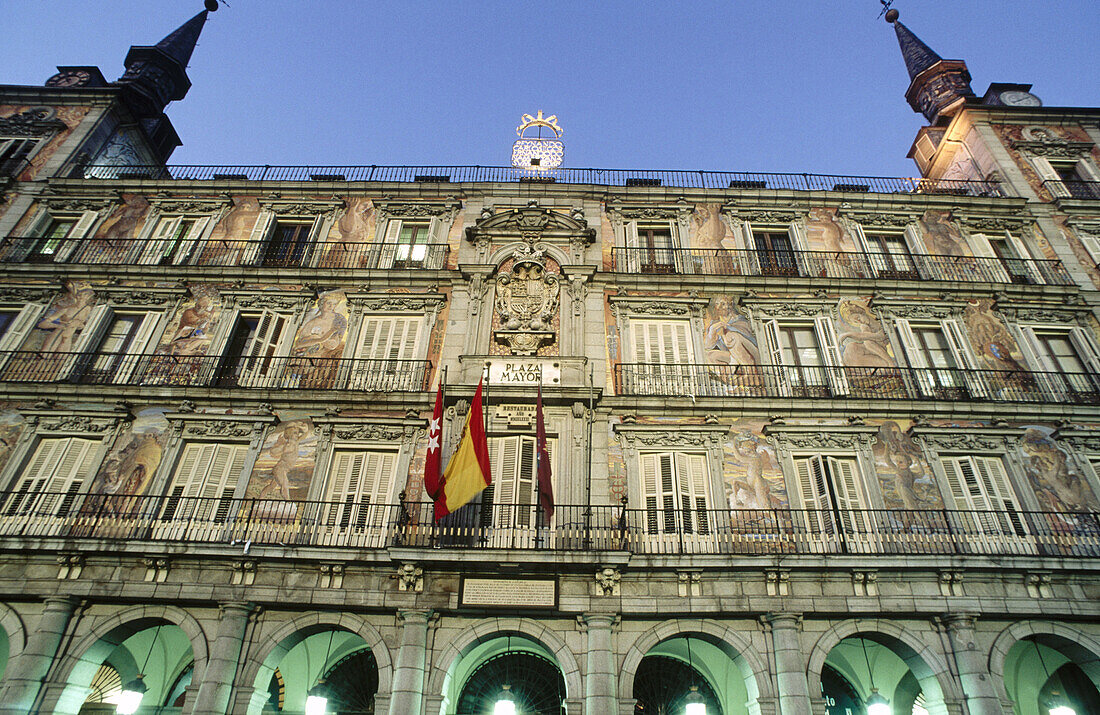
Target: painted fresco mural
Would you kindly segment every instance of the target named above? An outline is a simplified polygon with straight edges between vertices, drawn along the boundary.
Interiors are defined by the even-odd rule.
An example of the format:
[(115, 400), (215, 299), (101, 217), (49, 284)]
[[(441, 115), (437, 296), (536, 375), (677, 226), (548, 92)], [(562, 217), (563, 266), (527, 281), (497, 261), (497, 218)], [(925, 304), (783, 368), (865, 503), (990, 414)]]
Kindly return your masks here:
[(346, 209), (340, 217), (333, 225), (329, 235), (330, 240), (351, 243), (367, 243), (376, 241), (376, 214), (371, 199), (364, 197), (348, 197)]
[(0, 472), (4, 468), (22, 434), (25, 424), (25, 418), (16, 410), (2, 409), (0, 413)]
[(691, 247), (711, 249), (729, 249), (735, 247), (732, 235), (727, 224), (721, 217), (719, 204), (697, 204), (694, 209), (693, 220), (695, 227), (694, 240)]
[(149, 408), (138, 413), (126, 432), (121, 434), (104, 460), (89, 489), (89, 494), (111, 496), (127, 496), (144, 494), (161, 462), (164, 452), (169, 424), (165, 416), (165, 408)]
[(215, 224), (201, 252), (195, 259), (196, 265), (231, 265), (241, 262), (247, 248), (247, 242), (260, 214), (260, 207), (257, 199), (252, 197), (235, 197), (233, 207)]
[[(51, 137), (47, 144), (36, 152), (32, 158), (29, 165), (17, 178), (21, 181), (30, 181), (35, 179), (41, 171), (43, 166), (50, 160), (76, 127), (90, 111), (92, 107), (70, 106), (51, 107), (54, 114), (53, 119), (60, 120), (66, 127)], [(0, 106), (0, 117), (8, 117), (37, 108), (40, 105)]]
[(897, 365), (889, 340), (880, 321), (870, 308), (868, 299), (858, 298), (843, 298), (838, 303), (836, 329), (839, 348), (843, 362), (846, 366), (865, 368), (891, 368)]
[(876, 471), (885, 507), (891, 509), (919, 510), (926, 509), (943, 509), (944, 505), (932, 471), (921, 450), (910, 437), (907, 431), (912, 423), (907, 420), (881, 422), (873, 447)]
[(1019, 447), (1024, 459), (1023, 464), (1029, 483), (1034, 490), (1042, 511), (1065, 512), (1069, 511), (1096, 510), (1100, 505), (1085, 476), (1074, 466), (1067, 453), (1052, 437), (1053, 428), (1040, 425), (1029, 425), (1020, 439)]
[(981, 368), (1003, 372), (991, 377), (994, 389), (1002, 389), (1006, 387), (1034, 387), (1033, 378), (1029, 373), (1024, 359), (1014, 338), (992, 308), (992, 300), (984, 299), (969, 302), (964, 311), (963, 321), (967, 330), (971, 346)]
[(290, 351), (289, 376), (298, 387), (311, 387), (317, 389), (331, 389), (335, 384), (339, 365), (346, 343), (348, 324), (348, 304), (344, 290), (334, 290), (320, 294), (305, 317), (295, 337)]
[(949, 211), (944, 211), (928, 209), (918, 221), (921, 236), (929, 253), (934, 255), (970, 257), (972, 253), (965, 239), (959, 230), (951, 221), (951, 215)]
[(97, 229), (96, 237), (107, 239), (121, 239), (134, 238), (138, 236), (150, 207), (149, 203), (143, 195), (125, 194), (123, 198), (123, 204), (112, 212)]
[(200, 381), (206, 361), (202, 360), (210, 346), (214, 329), (221, 313), (221, 299), (215, 286), (205, 284), (189, 286), (190, 297), (184, 301), (163, 332), (161, 342), (154, 351), (155, 356), (147, 370), (145, 380), (151, 384), (192, 384)]
[(96, 293), (88, 282), (70, 280), (65, 282), (63, 291), (55, 299), (18, 348), (23, 353), (12, 356), (5, 369), (5, 374), (17, 379), (26, 379), (30, 376), (37, 380), (53, 380), (71, 365), (70, 354), (96, 303)]
[(310, 419), (303, 418), (283, 422), (267, 436), (252, 472), (246, 491), (246, 498), (282, 500), (306, 500), (314, 470), (318, 436)]
[(725, 503), (732, 509), (762, 509), (785, 508), (789, 502), (781, 468), (776, 453), (763, 435), (761, 422), (739, 420), (731, 426), (727, 442), (724, 448), (725, 459), (724, 463), (723, 484), (725, 488)]

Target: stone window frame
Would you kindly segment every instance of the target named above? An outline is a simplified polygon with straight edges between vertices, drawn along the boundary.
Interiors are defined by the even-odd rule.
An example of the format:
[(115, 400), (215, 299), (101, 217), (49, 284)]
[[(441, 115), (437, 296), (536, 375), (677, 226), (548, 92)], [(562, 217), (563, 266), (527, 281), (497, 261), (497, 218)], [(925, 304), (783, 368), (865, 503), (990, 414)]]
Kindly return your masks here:
[(806, 275), (801, 256), (809, 250), (806, 228), (810, 207), (801, 207), (791, 210), (765, 208), (759, 209), (747, 209), (735, 202), (728, 202), (720, 207), (719, 215), (731, 233), (735, 247), (738, 253), (734, 261), (741, 266), (741, 274), (749, 276), (760, 276), (764, 275), (752, 233), (754, 229), (764, 229), (776, 231), (786, 231), (794, 254), (794, 268), (797, 275)]
[(87, 439), (100, 439), (100, 444), (92, 458), (93, 467), (90, 471), (90, 481), (94, 479), (115, 440), (130, 417), (129, 412), (119, 411), (108, 412), (89, 410), (71, 410), (61, 411), (48, 408), (36, 409), (20, 410), (25, 419), (22, 431), (12, 450), (6, 465), (0, 473), (0, 486), (9, 491), (15, 484), (32, 457), (39, 442), (44, 438), (60, 438), (73, 437)]
[(247, 239), (248, 242), (240, 260), (241, 266), (257, 266), (261, 264), (261, 252), (270, 238), (278, 222), (283, 220), (298, 223), (313, 222), (305, 242), (305, 253), (301, 261), (301, 265), (312, 267), (322, 252), (317, 248), (325, 242), (339, 214), (346, 209), (346, 202), (341, 198), (335, 197), (331, 199), (287, 198), (271, 196), (258, 198), (260, 211)]
[(173, 259), (173, 265), (190, 265), (196, 256), (201, 256), (209, 237), (217, 225), (233, 209), (233, 202), (227, 195), (214, 198), (178, 197), (158, 195), (146, 197), (150, 207), (136, 237), (135, 248), (129, 258), (137, 261), (150, 250), (152, 240), (161, 221), (165, 219), (186, 219), (205, 220), (206, 224), (193, 239), (183, 239), (191, 241), (192, 245), (185, 253), (177, 256)]
[(386, 505), (398, 504), (400, 493), (405, 490), (409, 480), (409, 472), (415, 452), (427, 434), (427, 422), (420, 418), (342, 418), (336, 415), (325, 415), (312, 418), (319, 435), (315, 458), (315, 466), (307, 498), (311, 501), (323, 501), (328, 490), (333, 454), (337, 449), (361, 449), (365, 451), (388, 451), (397, 453), (393, 484)]
[(794, 462), (796, 458), (818, 455), (850, 457), (856, 459), (861, 485), (868, 509), (886, 509), (878, 478), (873, 450), (873, 445), (877, 439), (878, 427), (860, 424), (816, 425), (788, 425), (780, 421), (774, 421), (764, 426), (763, 433), (774, 449), (783, 475), (789, 503), (805, 508), (802, 502), (802, 492)]
[(694, 227), (692, 219), (695, 212), (695, 206), (682, 197), (671, 203), (652, 203), (624, 202), (618, 196), (606, 200), (604, 209), (613, 233), (613, 246), (624, 249), (628, 247), (628, 235), (631, 225), (648, 224), (668, 224), (670, 233), (670, 248), (673, 252), (675, 273), (685, 273), (682, 250), (690, 248), (694, 245)]
[(707, 480), (708, 495), (711, 500), (710, 509), (728, 509), (724, 477), (724, 446), (729, 429), (728, 425), (702, 424), (683, 424), (675, 425), (653, 424), (639, 424), (625, 421), (613, 426), (613, 431), (622, 448), (627, 471), (627, 509), (645, 511), (643, 478), (641, 472), (641, 457), (643, 453), (670, 452), (704, 454), (708, 471)]

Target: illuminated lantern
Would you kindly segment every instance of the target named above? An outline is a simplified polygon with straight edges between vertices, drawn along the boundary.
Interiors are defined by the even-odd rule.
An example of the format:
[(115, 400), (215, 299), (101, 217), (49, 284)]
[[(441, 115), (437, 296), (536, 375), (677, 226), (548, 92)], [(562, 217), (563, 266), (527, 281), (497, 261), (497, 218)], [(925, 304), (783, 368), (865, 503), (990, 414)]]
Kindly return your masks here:
[[(559, 140), (564, 131), (557, 124), (556, 114), (545, 118), (541, 109), (535, 117), (525, 113), (521, 118), (522, 124), (515, 130), (520, 138), (513, 144), (512, 155), (512, 165), (517, 168), (535, 171), (556, 168), (562, 164), (564, 153), (564, 144)], [(543, 138), (542, 134), (544, 128), (552, 131), (552, 136)], [(527, 136), (526, 131), (537, 128), (536, 136)]]

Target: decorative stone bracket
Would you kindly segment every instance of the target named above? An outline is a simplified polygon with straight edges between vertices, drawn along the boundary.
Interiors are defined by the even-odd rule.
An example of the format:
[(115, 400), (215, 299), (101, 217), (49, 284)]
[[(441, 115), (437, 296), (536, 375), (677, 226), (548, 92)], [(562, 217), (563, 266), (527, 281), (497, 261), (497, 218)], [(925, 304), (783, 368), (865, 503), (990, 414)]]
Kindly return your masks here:
[(790, 570), (765, 570), (765, 581), (768, 596), (788, 596), (790, 591)]
[(396, 575), (393, 578), (397, 579), (398, 590), (404, 592), (411, 591), (415, 593), (423, 593), (424, 572), (422, 568), (412, 563), (405, 563), (398, 566)]
[(318, 584), (319, 588), (325, 588), (338, 589), (342, 588), (345, 570), (344, 564), (340, 563), (323, 563), (319, 565), (320, 575)]
[(621, 572), (615, 567), (604, 567), (595, 573), (594, 595), (599, 596), (616, 596), (620, 595)]
[(170, 563), (168, 559), (160, 558), (142, 558), (142, 564), (147, 568), (144, 578), (145, 582), (165, 583), (170, 569)]

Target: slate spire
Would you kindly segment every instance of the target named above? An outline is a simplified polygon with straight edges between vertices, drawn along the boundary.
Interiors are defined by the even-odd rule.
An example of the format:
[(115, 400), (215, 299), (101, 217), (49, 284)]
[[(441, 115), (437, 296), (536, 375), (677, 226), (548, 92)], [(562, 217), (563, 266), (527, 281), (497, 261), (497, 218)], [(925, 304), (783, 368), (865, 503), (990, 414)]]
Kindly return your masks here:
[(116, 83), (126, 89), (132, 107), (139, 115), (152, 116), (162, 113), (169, 102), (183, 99), (191, 85), (186, 69), (209, 13), (208, 6), (168, 35), (154, 46), (132, 46), (125, 59), (126, 72)]
[(890, 8), (885, 15), (886, 21), (894, 26), (902, 56), (911, 82), (905, 96), (913, 110), (922, 114), (933, 124), (943, 124), (957, 113), (969, 98), (974, 96), (970, 84), (970, 75), (964, 60), (944, 60), (898, 20), (899, 12)]
[(181, 67), (186, 68), (208, 15), (208, 11), (204, 9), (159, 42), (156, 47), (178, 63)]
[(911, 81), (922, 72), (943, 59), (930, 48), (900, 21), (894, 21), (894, 26), (900, 49)]

